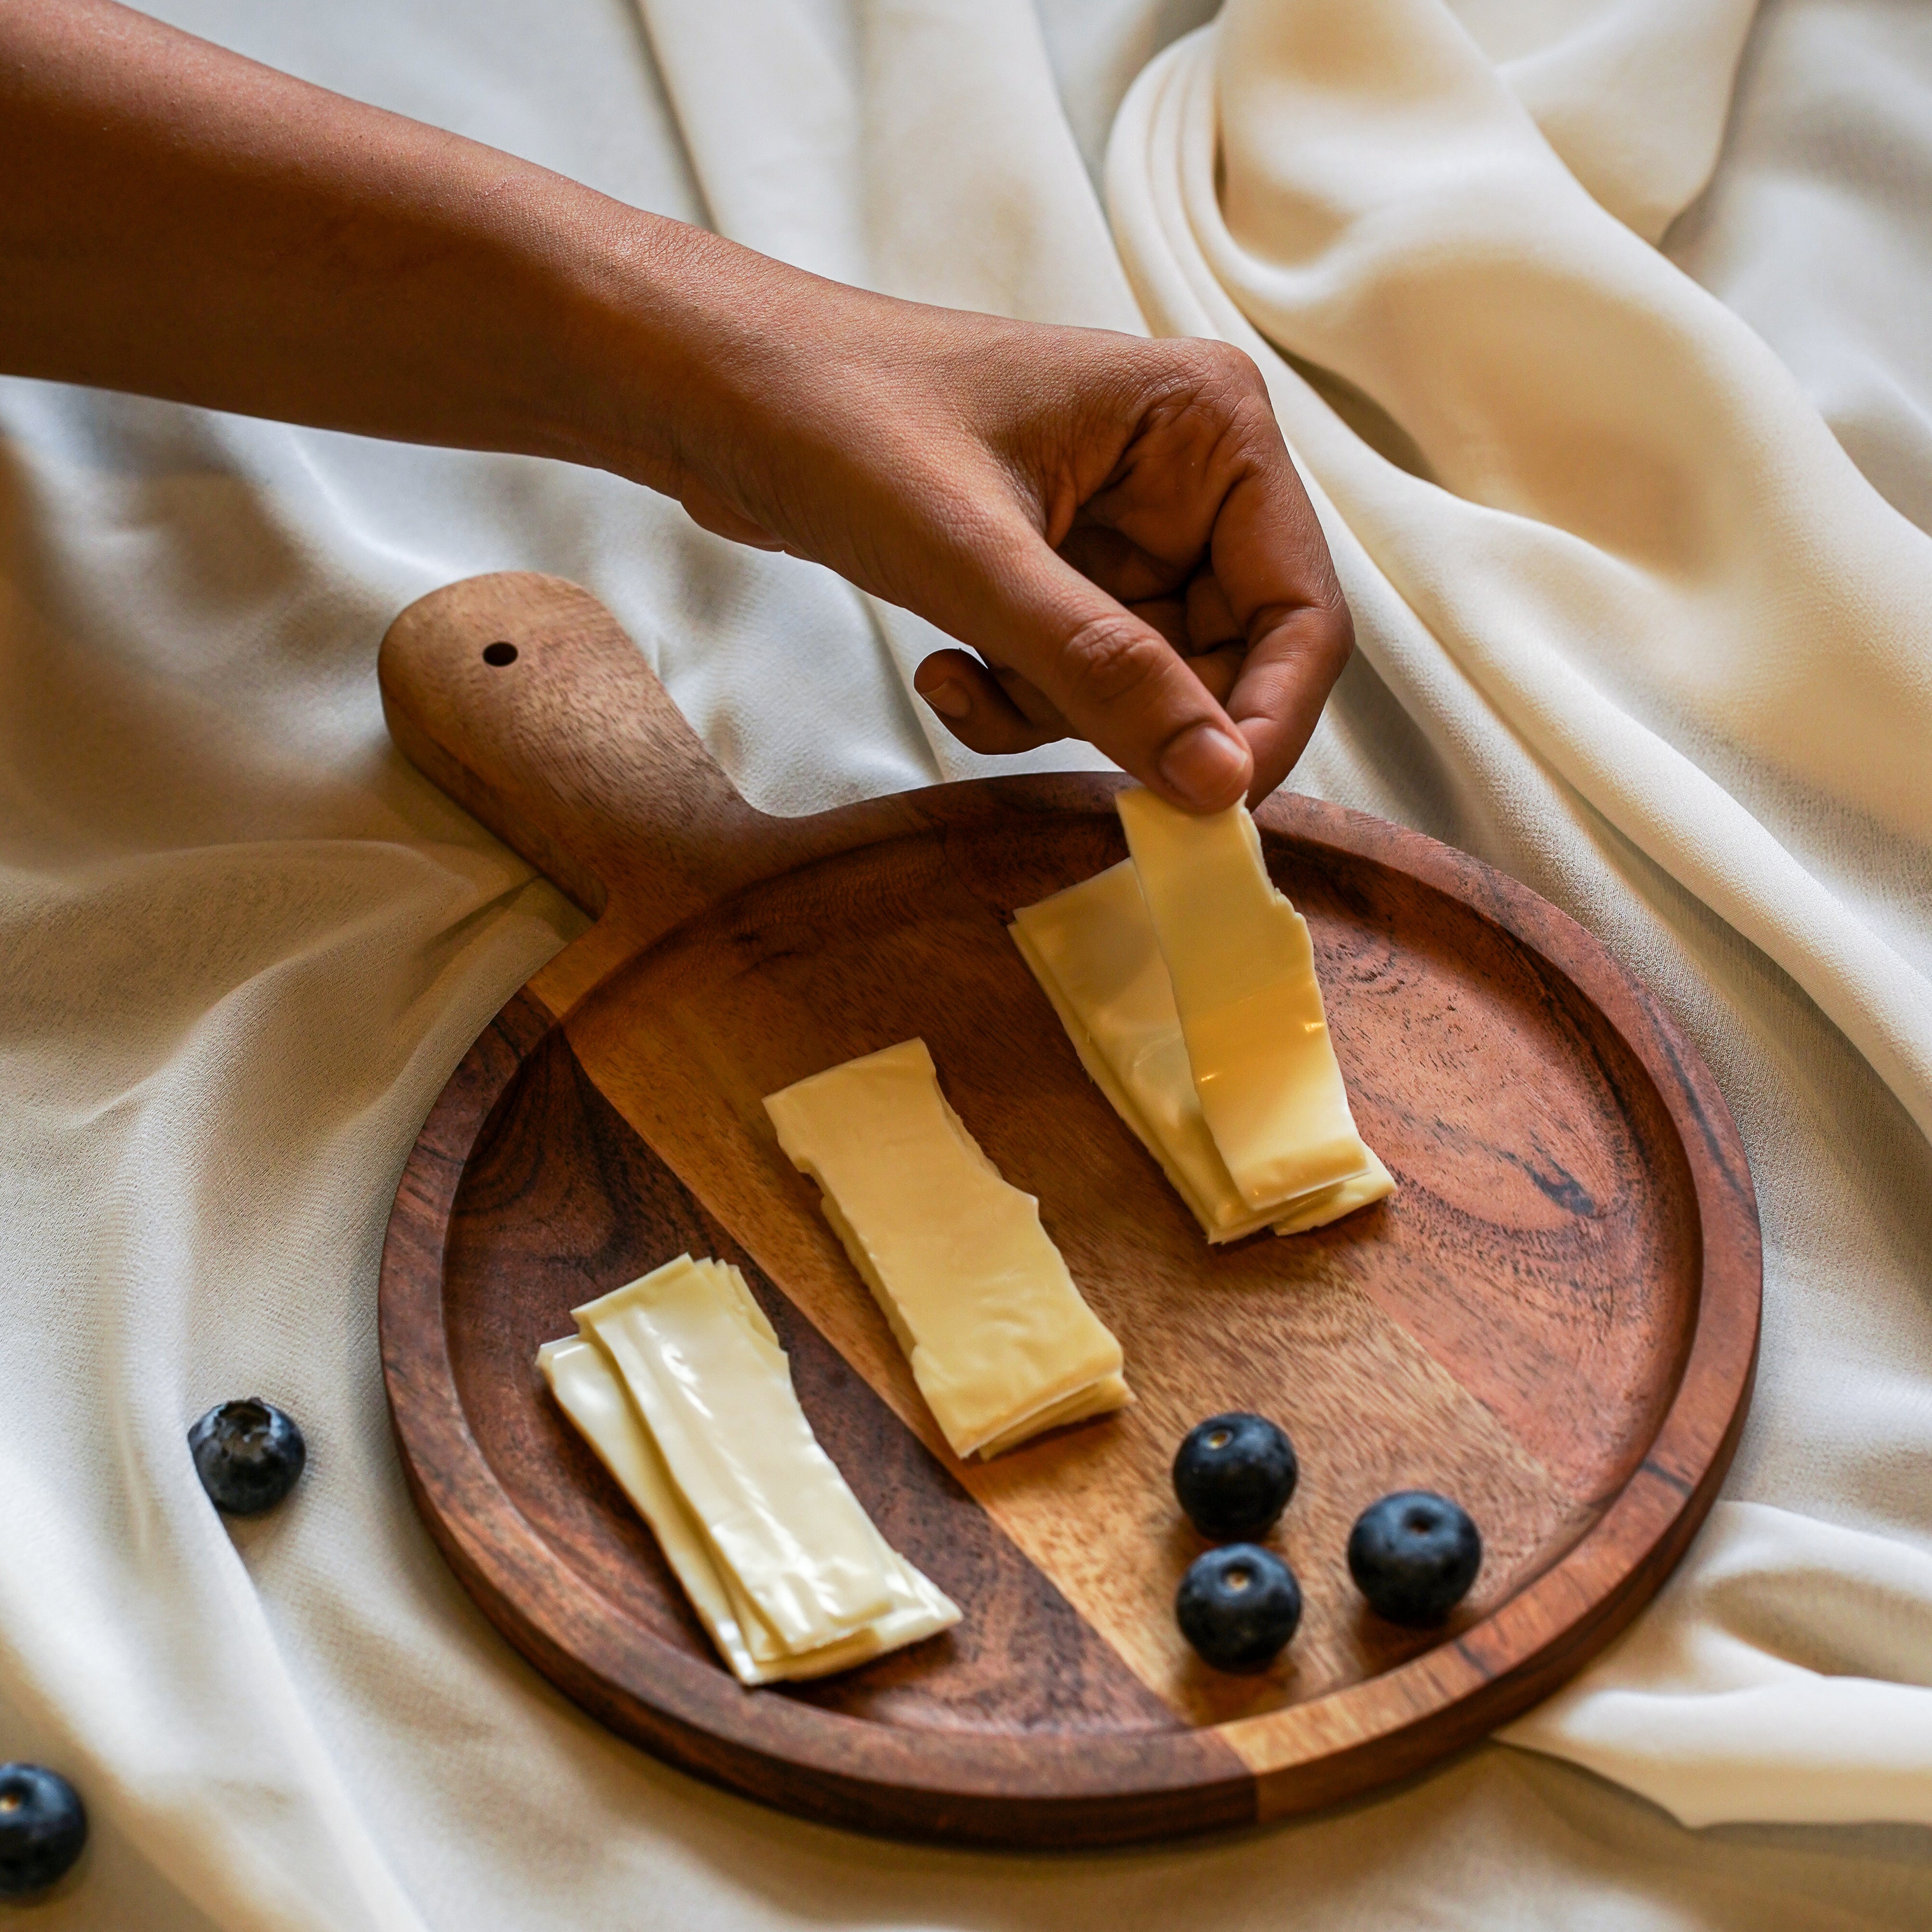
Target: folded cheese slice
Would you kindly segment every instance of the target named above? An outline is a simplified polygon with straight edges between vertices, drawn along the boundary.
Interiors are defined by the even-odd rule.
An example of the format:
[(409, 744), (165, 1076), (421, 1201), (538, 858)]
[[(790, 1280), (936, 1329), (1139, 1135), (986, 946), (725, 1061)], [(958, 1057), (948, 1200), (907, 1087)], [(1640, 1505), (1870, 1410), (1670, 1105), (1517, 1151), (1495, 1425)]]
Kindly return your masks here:
[(1132, 860), (1127, 860), (1017, 913), (1010, 935), (1053, 1005), (1088, 1073), (1159, 1164), (1213, 1242), (1236, 1240), (1268, 1225), (1284, 1235), (1325, 1224), (1393, 1192), (1394, 1183), (1378, 1159), (1364, 1144), (1358, 1169), (1345, 1178), (1257, 1208), (1237, 1190), (1202, 1113), (1172, 986)]
[(703, 1531), (671, 1481), (653, 1442), (634, 1413), (616, 1372), (596, 1345), (578, 1334), (544, 1343), (538, 1352), (538, 1364), (560, 1406), (649, 1524), (681, 1586), (734, 1673), (746, 1683), (761, 1681), (740, 1617), (704, 1542)]
[(925, 1042), (916, 1039), (845, 1063), (768, 1096), (764, 1102), (785, 1154), (820, 1186), (824, 1213), (907, 1352), (915, 1378), (956, 1454), (993, 1455), (1046, 1430), (1121, 1407), (1130, 1400), (1119, 1343), (1087, 1306), (1039, 1218), (1037, 1201), (1005, 1182), (945, 1100)]
[(1011, 934), (1058, 1012), (1087, 1071), (1162, 1167), (1213, 1240), (1232, 1240), (1268, 1224), (1268, 1214), (1250, 1208), (1235, 1190), (1202, 1114), (1169, 982), (1131, 861), (1124, 862), (1016, 914)]
[(796, 1399), (785, 1358), (760, 1316), (756, 1323), (688, 1257), (683, 1257), (574, 1311), (580, 1331), (609, 1358), (720, 1568), (736, 1580), (751, 1610), (787, 1653), (805, 1652), (852, 1635), (892, 1607), (870, 1520), (818, 1442)]
[(1306, 924), (1268, 878), (1256, 828), (1244, 805), (1206, 818), (1186, 814), (1142, 788), (1125, 790), (1116, 800), (1137, 878), (1170, 982), (1204, 1124), (1238, 1193), (1252, 1208), (1262, 1209), (1348, 1181), (1367, 1164), (1328, 1030)]
[[(802, 1652), (788, 1652), (710, 1546), (702, 1524), (685, 1501), (608, 1356), (592, 1342), (578, 1334), (546, 1343), (538, 1352), (538, 1364), (560, 1406), (644, 1517), (705, 1628), (734, 1675), (746, 1685), (828, 1675), (937, 1633), (959, 1620), (958, 1608), (872, 1530), (876, 1554), (892, 1604), (885, 1614), (848, 1636)], [(736, 1270), (716, 1263), (699, 1263), (699, 1268), (715, 1270), (714, 1289), (742, 1303), (741, 1311), (770, 1337), (770, 1328)]]
[(1161, 1167), (1213, 1242), (1230, 1242), (1268, 1226), (1285, 1234), (1325, 1224), (1392, 1192), (1394, 1183), (1373, 1152), (1363, 1147), (1364, 1164), (1353, 1176), (1257, 1210), (1236, 1190), (1202, 1116), (1168, 975), (1131, 861), (1124, 862), (1016, 914), (1011, 936), (1056, 1010), (1087, 1071)]
[[(730, 1567), (712, 1548), (705, 1527), (676, 1487), (656, 1444), (606, 1353), (580, 1333), (578, 1336), (545, 1345), (538, 1360), (560, 1401), (650, 1522), (702, 1618), (710, 1625), (709, 1594), (685, 1577), (686, 1563), (674, 1551), (682, 1547), (722, 1598), (724, 1624), (712, 1634), (742, 1678), (737, 1650), (742, 1649), (755, 1670), (790, 1654)], [(686, 1255), (658, 1273), (692, 1267), (788, 1379), (790, 1372), (771, 1326), (736, 1269), (709, 1260), (692, 1262)], [(627, 1471), (614, 1456), (627, 1465), (641, 1459), (642, 1468)], [(842, 1638), (826, 1651), (855, 1640)], [(791, 1674), (775, 1668), (765, 1674)]]

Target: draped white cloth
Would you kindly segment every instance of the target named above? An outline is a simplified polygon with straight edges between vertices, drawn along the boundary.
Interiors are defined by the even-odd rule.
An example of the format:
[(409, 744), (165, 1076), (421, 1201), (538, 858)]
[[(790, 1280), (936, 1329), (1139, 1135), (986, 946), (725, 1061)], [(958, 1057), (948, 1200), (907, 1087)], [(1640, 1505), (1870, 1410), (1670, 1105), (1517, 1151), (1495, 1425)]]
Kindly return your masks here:
[[(1438, 0), (1354, 0), (1347, 7), (1232, 0), (1220, 21), (1164, 53), (1136, 82), (1113, 132), (1107, 186), (1120, 243), (1149, 320), (1164, 333), (1222, 334), (1254, 352), (1322, 506), (1370, 662), (1413, 717), (1431, 714), (1431, 685), (1465, 683), (1486, 760), (1538, 768), (1552, 796), (1532, 814), (1516, 796), (1510, 816), (1550, 842), (1539, 870), (1685, 1012), (1713, 992), (1730, 995), (1730, 1023), (1698, 1029), (1719, 1060), (1777, 1040), (1750, 980), (1773, 962), (1835, 1026), (1918, 1128), (1903, 1150), (1919, 1157), (1932, 1122), (1932, 543), (1864, 479), (1790, 372), (1750, 327), (1643, 240), (1704, 183), (1716, 153), (1726, 89), (1682, 77), (1739, 46), (1736, 5), (1679, 6), (1649, 46), (1640, 4), (1564, 21), (1556, 37), (1501, 61)], [(1507, 1735), (1622, 1778), (1688, 1820), (1932, 1816), (1932, 1646), (1894, 1644), (1903, 1576), (1932, 1575), (1926, 1558), (1880, 1537), (1832, 1536), (1809, 1515), (1762, 1510), (1720, 1523), (1664, 1611), (1612, 1660)], [(1791, 1234), (1837, 1136), (1780, 1096), (1772, 1117), (1740, 1095), (1784, 1300), (1802, 1250)], [(1685, 892), (1760, 956), (1688, 972), (1654, 928)], [(1846, 1270), (1868, 1298), (1884, 1292), (1858, 1250), (1870, 1211), (1818, 1226), (1814, 1266)], [(1859, 1406), (1869, 1360), (1816, 1374), (1811, 1403)], [(1909, 1478), (1866, 1498), (1923, 1534), (1921, 1485)], [(1903, 1313), (1924, 1300), (1924, 1250), (1898, 1280)], [(1835, 1516), (1844, 1502), (1822, 1486), (1778, 1499)]]
[[(874, 1844), (798, 1825), (694, 1785), (604, 1736), (520, 1665), (467, 1605), (412, 1516), (390, 1447), (373, 1341), (374, 1268), (394, 1173), (448, 1067), (574, 916), (388, 748), (373, 686), (374, 644), (402, 603), (469, 572), (523, 566), (576, 576), (611, 604), (750, 796), (788, 812), (976, 770), (908, 698), (904, 677), (932, 634), (809, 568), (730, 548), (616, 480), (532, 462), (407, 450), (25, 382), (0, 383), (0, 1753), (56, 1762), (83, 1788), (97, 1840), (79, 1879), (34, 1922), (56, 1929), (936, 1927), (1842, 1928), (1932, 1923), (1932, 1183), (1928, 760), (1932, 436), (1932, 15), (1896, 1), (1579, 0), (1235, 0), (1211, 34), (1190, 0), (643, 0), (644, 34), (622, 0), (341, 0), (326, 9), (172, 0), (157, 10), (243, 50), (854, 280), (1026, 316), (1227, 335), (1259, 359), (1336, 550), (1362, 645), (1294, 783), (1419, 826), (1500, 863), (1587, 921), (1655, 988), (1712, 1060), (1749, 1144), (1767, 1232), (1767, 1327), (1758, 1399), (1726, 1498), (1667, 1592), (1616, 1652), (1510, 1736), (1373, 1804), (1233, 1843), (1080, 1860), (975, 1857)], [(287, 1510), (238, 1528), (208, 1510), (182, 1452), (186, 1421), (220, 1396), (260, 1391), (306, 1424), (313, 1470)], [(1774, 1821), (1693, 1834), (1562, 1757), (1644, 1794), (1686, 1822)]]

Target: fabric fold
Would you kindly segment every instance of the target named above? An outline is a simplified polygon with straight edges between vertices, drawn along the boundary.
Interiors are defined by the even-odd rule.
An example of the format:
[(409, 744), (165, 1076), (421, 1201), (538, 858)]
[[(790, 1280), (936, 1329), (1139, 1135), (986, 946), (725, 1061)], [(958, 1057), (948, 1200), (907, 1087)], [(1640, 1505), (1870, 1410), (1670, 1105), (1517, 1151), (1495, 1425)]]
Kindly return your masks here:
[[(882, 1922), (1102, 1932), (1125, 1918), (1174, 1927), (1358, 1924), (1908, 1926), (1932, 1921), (1932, 1880), (1904, 1832), (1684, 1833), (1551, 1751), (1695, 1820), (1928, 1816), (1922, 1774), (1932, 1441), (1932, 1158), (1900, 1096), (1923, 1112), (1928, 814), (1898, 756), (1924, 717), (1895, 592), (1910, 542), (1858, 507), (1808, 408), (1922, 528), (1932, 520), (1932, 365), (1920, 338), (1932, 246), (1932, 52), (1920, 0), (1780, 0), (1737, 56), (1745, 0), (1237, 0), (1229, 39), (1162, 62), (1135, 95), (1113, 148), (1114, 246), (1058, 102), (1091, 140), (1135, 61), (1209, 10), (1202, 0), (646, 0), (650, 34), (610, 0), (265, 8), (232, 0), (156, 0), (162, 16), (340, 90), (513, 149), (615, 194), (875, 287), (1059, 321), (1225, 336), (1262, 361), (1339, 562), (1361, 645), (1293, 782), (1476, 851), (1588, 922), (1685, 1025), (1740, 1118), (1766, 1217), (1768, 1318), (1755, 1415), (1710, 1532), (1624, 1646), (1492, 1750), (1344, 1813), (1155, 1856), (1016, 1862), (876, 1846), (748, 1809), (613, 1739), (518, 1661), (463, 1594), (416, 1519), (394, 1454), (374, 1342), (376, 1269), (396, 1172), (447, 1072), (502, 1000), (575, 928), (574, 916), (388, 748), (370, 666), (384, 625), (413, 597), (475, 571), (536, 568), (583, 580), (610, 606), (752, 802), (787, 813), (1008, 766), (958, 752), (905, 687), (934, 633), (797, 560), (734, 549), (620, 479), (550, 464), (393, 446), (26, 381), (0, 380), (0, 1119), (2, 1747), (75, 1772), (97, 1819), (95, 1850), (47, 1924), (312, 1932), (630, 1924), (640, 1910), (703, 1930)], [(253, 1391), (285, 1402), (310, 1430), (311, 1471), (287, 1510), (252, 1526), (214, 1522), (182, 1453), (182, 1431), (209, 1402)], [(1497, 404), (1521, 385), (1564, 436), (1532, 451)], [(1546, 356), (1586, 300), (1592, 353)], [(1645, 323), (1641, 352), (1601, 333), (1618, 316)], [(1508, 624), (1469, 587), (1508, 580)]]
[[(1255, 356), (1330, 539), (1366, 658), (1396, 691), (1454, 668), (1526, 759), (1803, 986), (1925, 1132), (1932, 1132), (1932, 997), (1924, 900), (1874, 894), (1871, 879), (1925, 879), (1932, 852), (1932, 658), (1922, 642), (1932, 596), (1932, 545), (1860, 476), (1787, 370), (1756, 335), (1587, 193), (1496, 67), (1440, 0), (1232, 0), (1218, 23), (1169, 48), (1137, 80), (1114, 126), (1106, 174), (1109, 210), (1138, 299), (1156, 333), (1221, 335)], [(1738, 1687), (1712, 1660), (1764, 1658), (1741, 1637), (1725, 1648), (1681, 1644), (1639, 1694), (1606, 1662), (1510, 1735), (1615, 1775), (1685, 1818), (1932, 1818), (1917, 1685), (1822, 1672)], [(1802, 1570), (1822, 1522), (1776, 1510), (1759, 1526), (1764, 1576)], [(1815, 1636), (1882, 1615), (1874, 1593), (1852, 1582), (1808, 1604)], [(1725, 1544), (1694, 1548), (1674, 1601), (1694, 1630)], [(1772, 1233), (1802, 1204), (1772, 1201)], [(1774, 1748), (1780, 1712), (1802, 1728)], [(1695, 192), (1702, 176), (1687, 163), (1676, 192)]]

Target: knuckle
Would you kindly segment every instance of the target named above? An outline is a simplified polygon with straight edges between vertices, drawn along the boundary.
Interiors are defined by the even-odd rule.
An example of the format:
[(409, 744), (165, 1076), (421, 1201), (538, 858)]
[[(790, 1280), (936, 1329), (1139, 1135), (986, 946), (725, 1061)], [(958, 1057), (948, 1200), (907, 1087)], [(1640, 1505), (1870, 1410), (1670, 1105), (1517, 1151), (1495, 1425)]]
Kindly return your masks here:
[(1211, 345), (1214, 352), (1211, 368), (1216, 377), (1239, 392), (1256, 395), (1265, 394), (1265, 386), (1260, 368), (1247, 351), (1231, 343), (1218, 341)]
[(1292, 614), (1298, 647), (1296, 656), (1332, 676), (1338, 675), (1353, 652), (1354, 638), (1352, 613), (1338, 586), (1332, 586), (1328, 595), (1304, 605)]
[(1263, 387), (1259, 368), (1246, 352), (1233, 344), (1216, 338), (1190, 338), (1168, 344), (1174, 373), (1202, 392), (1238, 394), (1258, 392)]
[(1264, 461), (1281, 440), (1271, 400), (1259, 366), (1245, 350), (1217, 339), (1190, 338), (1151, 344), (1151, 358), (1145, 368), (1139, 405), (1144, 422), (1211, 446), (1214, 453), (1244, 464)]
[(1085, 621), (1066, 639), (1060, 649), (1060, 669), (1069, 685), (1092, 701), (1110, 706), (1129, 697), (1159, 674), (1166, 648), (1155, 634), (1124, 613), (1118, 616), (1102, 615)]
[(1330, 583), (1326, 590), (1310, 598), (1260, 607), (1250, 614), (1247, 627), (1250, 637), (1273, 636), (1275, 648), (1298, 667), (1324, 670), (1331, 676), (1338, 674), (1354, 650), (1354, 638), (1352, 614), (1338, 585)]
[(1307, 624), (1312, 634), (1313, 652), (1339, 668), (1352, 652), (1355, 642), (1352, 610), (1331, 568), (1326, 572), (1327, 584), (1312, 597), (1307, 607)]
[(1338, 587), (1332, 604), (1324, 609), (1328, 620), (1326, 640), (1329, 656), (1338, 670), (1348, 662), (1354, 649), (1355, 637), (1352, 612)]

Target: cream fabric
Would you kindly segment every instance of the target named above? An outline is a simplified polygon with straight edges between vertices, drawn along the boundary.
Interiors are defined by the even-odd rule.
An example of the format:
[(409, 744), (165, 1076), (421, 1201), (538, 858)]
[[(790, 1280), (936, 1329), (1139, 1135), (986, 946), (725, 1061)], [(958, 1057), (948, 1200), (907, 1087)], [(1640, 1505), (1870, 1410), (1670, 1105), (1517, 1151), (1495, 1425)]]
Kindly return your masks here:
[[(638, 0), (712, 225), (737, 241), (812, 272), (907, 298), (1024, 318), (1144, 332), (1096, 200), (1088, 189), (1030, 0), (893, 0), (884, 6), (794, 4), (763, 0)], [(917, 663), (952, 641), (910, 613), (870, 597), (864, 600), (909, 690)], [(993, 768), (957, 742), (916, 698), (912, 706), (938, 775), (963, 778)], [(1051, 746), (1004, 764), (1006, 770), (1049, 770), (1094, 761)]]
[(1753, 0), (1450, 0), (1450, 10), (1576, 180), (1603, 207), (1646, 238), (1655, 242), (1707, 183), (1718, 158), (1738, 63), (1756, 8)]
[[(1437, 0), (1359, 0), (1346, 8), (1232, 0), (1218, 25), (1174, 46), (1138, 81), (1115, 128), (1108, 164), (1109, 205), (1144, 307), (1165, 332), (1224, 334), (1254, 350), (1324, 510), (1369, 658), (1390, 688), (1466, 680), (1487, 756), (1533, 759), (1551, 791), (1538, 821), (1562, 898), (1583, 910), (1734, 1064), (1737, 1028), (1772, 1043), (1753, 958), (1689, 974), (1661, 943), (1666, 878), (1768, 956), (1833, 1020), (1921, 1130), (1899, 1152), (1918, 1162), (1932, 1120), (1932, 1002), (1924, 886), (1932, 855), (1932, 544), (1864, 482), (1785, 367), (1745, 325), (1586, 194), (1497, 68)], [(1750, 1592), (1701, 1588), (1702, 1552), (1643, 1636), (1561, 1700), (1506, 1735), (1616, 1774), (1690, 1820), (1903, 1816), (1932, 1824), (1932, 1697), (1860, 1681), (1896, 1676), (1932, 1685), (1884, 1640), (1899, 1586), (1882, 1538), (1841, 1547), (1877, 1567), (1778, 1624), (1796, 1653), (1720, 1611)], [(1850, 1272), (1870, 1301), (1887, 1283), (1860, 1251), (1881, 1199), (1796, 1235), (1837, 1136), (1779, 1097), (1774, 1133), (1735, 1080), (1771, 1234), (1773, 1348), (1798, 1266)], [(1687, 117), (1652, 153), (1597, 148), (1582, 170), (1628, 208), (1628, 177), (1695, 182), (1711, 133)], [(1756, 1570), (1776, 1574), (1779, 1524), (1787, 1524), (1792, 1569), (1816, 1572), (1816, 1525), (1774, 1514), (1754, 1520)], [(1874, 1498), (1900, 1532), (1923, 1534), (1924, 1508), (1910, 1483)], [(1339, 412), (1285, 356), (1346, 382), (1360, 406)], [(1894, 1276), (1902, 1314), (1922, 1300), (1923, 1247)], [(1818, 1378), (1814, 1401), (1857, 1402), (1860, 1378)], [(1695, 1010), (1714, 991), (1735, 1008), (1722, 1031)], [(1735, 1694), (1752, 1654), (1753, 1694)]]
[[(1337, 368), (1383, 412), (1326, 386), (1390, 448), (1421, 450), (1447, 488), (1415, 483), (1274, 364), (1284, 418), (1324, 499), (1364, 644), (1296, 782), (1419, 825), (1502, 863), (1589, 921), (1659, 989), (1710, 1056), (1749, 1139), (1769, 1238), (1767, 1349), (1730, 1503), (1624, 1649), (1516, 1735), (1371, 1804), (1237, 1841), (1092, 1858), (1016, 1859), (874, 1844), (800, 1825), (695, 1785), (610, 1738), (526, 1671), (472, 1610), (416, 1523), (394, 1462), (373, 1344), (374, 1270), (393, 1178), (446, 1072), (495, 1006), (575, 925), (572, 914), (389, 751), (370, 675), (375, 639), (411, 596), (474, 570), (536, 566), (584, 580), (615, 609), (751, 796), (795, 812), (976, 767), (931, 739), (902, 680), (920, 638), (819, 572), (726, 547), (616, 480), (536, 463), (398, 448), (25, 382), (0, 382), (0, 1750), (68, 1768), (96, 1820), (87, 1867), (35, 1924), (146, 1932), (850, 1926), (1066, 1932), (1110, 1928), (1834, 1928), (1932, 1923), (1932, 1838), (1883, 1825), (1689, 1832), (1550, 1750), (1642, 1790), (1687, 1818), (1923, 1818), (1932, 1214), (1912, 989), (1924, 966), (1924, 801), (1908, 736), (1923, 715), (1897, 603), (1920, 552), (1830, 452), (1797, 388), (1744, 328), (1582, 195), (1554, 156), (1640, 229), (1709, 171), (1738, 27), (1724, 8), (1468, 10), (1323, 3), (1236, 10), (1222, 47), (1193, 43), (1149, 80), (1115, 140), (1115, 213), (1134, 284)], [(1027, 313), (1136, 322), (1090, 181), (1120, 88), (1199, 4), (808, 0), (715, 8), (651, 6), (648, 43), (624, 0), (338, 0), (328, 8), (167, 0), (168, 17), (325, 82), (519, 151), (624, 196), (885, 285)], [(1932, 51), (1917, 8), (1802, 0), (1759, 23), (1711, 192), (1666, 238), (1672, 255), (1756, 328), (1891, 501), (1918, 517), (1932, 500), (1927, 204)], [(254, 1390), (288, 1404), (310, 1431), (313, 1470), (290, 1507), (254, 1526), (224, 1526), (201, 1499), (180, 1438), (207, 1402)], [(1208, 148), (1178, 110), (1215, 60), (1298, 119), (1231, 144), (1233, 224), (1204, 255), (1186, 200)], [(1505, 380), (1519, 375), (1597, 452), (1625, 428), (1669, 483), (1605, 504), (1593, 470), (1555, 462)], [(1281, 68), (1279, 22), (1354, 37), (1357, 77), (1318, 91)], [(1508, 354), (1485, 362), (1481, 309), (1456, 261), (1487, 246)], [(1618, 350), (1637, 326), (1673, 408), (1657, 407)], [(1432, 226), (1381, 219), (1405, 180), (1430, 196)], [(1603, 352), (1567, 364), (1568, 321), (1582, 311)], [(1424, 280), (1434, 313), (1405, 329), (1405, 291)], [(1805, 892), (1836, 898), (1845, 923), (1804, 915)], [(1585, 407), (1606, 381), (1630, 422)]]
[(1639, 1621), (1611, 1660), (1571, 1685), (1507, 1736), (1572, 1758), (1646, 1792), (1692, 1826), (1740, 1818), (1800, 1818), (1822, 1822), (1932, 1816), (1932, 1554), (1903, 1538), (1852, 1529), (1760, 1504), (1722, 1502), (1663, 1608)]

